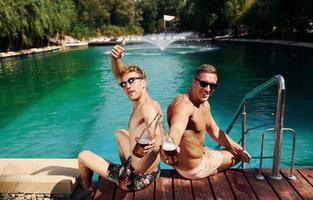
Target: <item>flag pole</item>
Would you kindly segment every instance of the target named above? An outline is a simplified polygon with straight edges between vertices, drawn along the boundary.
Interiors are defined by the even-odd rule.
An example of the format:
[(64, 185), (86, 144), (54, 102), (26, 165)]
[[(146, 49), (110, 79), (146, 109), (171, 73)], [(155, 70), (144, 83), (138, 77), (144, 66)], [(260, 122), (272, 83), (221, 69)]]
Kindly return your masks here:
[(166, 21), (164, 16), (163, 18), (163, 27), (165, 33), (166, 31)]

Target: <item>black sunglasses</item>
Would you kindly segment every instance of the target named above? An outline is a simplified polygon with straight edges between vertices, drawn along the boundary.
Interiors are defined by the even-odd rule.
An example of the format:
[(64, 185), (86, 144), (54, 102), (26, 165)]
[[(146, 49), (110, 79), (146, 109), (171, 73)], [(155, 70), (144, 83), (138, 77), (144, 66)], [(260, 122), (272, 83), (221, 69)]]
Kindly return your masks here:
[(209, 85), (211, 90), (215, 90), (216, 89), (218, 85), (213, 83), (209, 83), (205, 81), (203, 81), (199, 79), (196, 77), (193, 78), (198, 81), (199, 81), (201, 87), (204, 88), (208, 86)]
[(120, 82), (119, 85), (123, 88), (125, 88), (127, 84), (127, 82), (131, 85), (134, 81), (138, 79), (143, 79), (140, 77), (132, 77), (130, 78), (126, 81)]

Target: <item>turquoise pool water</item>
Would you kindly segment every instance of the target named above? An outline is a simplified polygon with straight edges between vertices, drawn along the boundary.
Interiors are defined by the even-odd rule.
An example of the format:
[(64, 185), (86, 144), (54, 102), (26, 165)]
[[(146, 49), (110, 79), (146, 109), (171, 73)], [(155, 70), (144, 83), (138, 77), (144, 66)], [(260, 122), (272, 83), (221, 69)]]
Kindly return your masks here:
[[(56, 53), (0, 62), (0, 157), (19, 157), (72, 158), (77, 156), (78, 152), (84, 149), (90, 149), (110, 160), (118, 162), (117, 146), (114, 137), (114, 131), (119, 128), (127, 128), (127, 124), (132, 108), (128, 99), (116, 82), (111, 72), (110, 63), (110, 47), (92, 47), (92, 48)], [(234, 113), (245, 94), (277, 74), (281, 74), (285, 78), (287, 91), (285, 119), (285, 127), (293, 128), (297, 132), (296, 155), (295, 166), (300, 167), (308, 166), (313, 167), (312, 135), (313, 127), (312, 123), (313, 103), (313, 57), (312, 50), (270, 46), (239, 44), (214, 44), (202, 42), (197, 44), (188, 44), (176, 43), (171, 45), (164, 51), (160, 51), (149, 44), (127, 45), (124, 63), (135, 63), (143, 67), (148, 75), (148, 87), (151, 96), (159, 101), (165, 114), (167, 106), (175, 96), (186, 91), (190, 85), (190, 81), (196, 68), (203, 63), (212, 63), (218, 68), (220, 75), (219, 86), (215, 93), (210, 99), (214, 117), (221, 128), (226, 129), (229, 124)], [(264, 124), (263, 128), (252, 129), (248, 134), (247, 143), (247, 149), (254, 156), (259, 156), (260, 148), (260, 141), (262, 129), (274, 127), (276, 86), (248, 104), (248, 129)], [(290, 159), (291, 137), (287, 132), (283, 137), (282, 166), (288, 166)], [(267, 135), (265, 145), (265, 154), (270, 155), (272, 151), (273, 136)], [(240, 140), (240, 120), (230, 134), (235, 140)], [(215, 144), (207, 136), (206, 144), (214, 148)], [(249, 166), (253, 167), (258, 165), (258, 160), (253, 160)], [(271, 166), (271, 161), (267, 160), (264, 166)]]

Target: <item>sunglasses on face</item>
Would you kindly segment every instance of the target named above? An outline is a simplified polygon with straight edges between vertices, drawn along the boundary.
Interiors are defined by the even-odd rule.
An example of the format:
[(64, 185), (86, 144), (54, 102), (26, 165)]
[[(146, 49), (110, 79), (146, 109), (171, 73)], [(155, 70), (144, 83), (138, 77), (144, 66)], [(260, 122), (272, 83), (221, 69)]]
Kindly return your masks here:
[(119, 85), (123, 88), (125, 88), (127, 84), (128, 82), (131, 86), (133, 82), (134, 84), (134, 81), (138, 79), (143, 79), (140, 77), (132, 77), (130, 78), (126, 81), (120, 82)]
[(197, 80), (202, 88), (204, 88), (208, 86), (209, 85), (211, 90), (215, 90), (216, 89), (218, 85), (213, 83), (209, 83), (205, 81), (203, 81), (199, 79), (196, 77), (195, 76), (195, 80)]

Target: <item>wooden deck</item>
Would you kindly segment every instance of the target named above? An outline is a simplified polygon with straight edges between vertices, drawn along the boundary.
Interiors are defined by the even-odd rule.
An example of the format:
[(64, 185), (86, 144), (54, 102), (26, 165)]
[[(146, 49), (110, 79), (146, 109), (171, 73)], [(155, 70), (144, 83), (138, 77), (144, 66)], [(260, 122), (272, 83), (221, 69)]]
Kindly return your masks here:
[(175, 199), (179, 200), (206, 199), (244, 200), (244, 199), (255, 200), (293, 199), (300, 199), (313, 200), (313, 169), (295, 169), (294, 174), (297, 179), (295, 180), (290, 180), (287, 178), (289, 174), (289, 170), (280, 170), (283, 177), (282, 181), (275, 181), (269, 178), (270, 170), (264, 170), (263, 175), (265, 176), (265, 180), (259, 180), (255, 178), (255, 169), (238, 169), (236, 170), (228, 170), (206, 178), (198, 180), (189, 180), (182, 178), (175, 170), (162, 170), (161, 176), (157, 180), (156, 182), (144, 190), (136, 192), (125, 192), (121, 190), (113, 184), (101, 178), (99, 179), (98, 188), (94, 199), (99, 200), (107, 200), (133, 199), (138, 200), (142, 199), (147, 200), (168, 200)]

